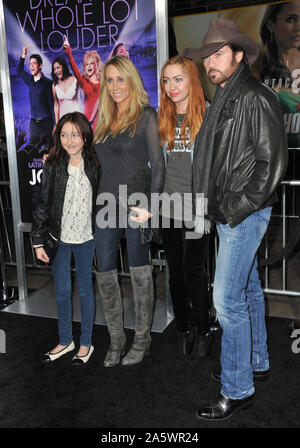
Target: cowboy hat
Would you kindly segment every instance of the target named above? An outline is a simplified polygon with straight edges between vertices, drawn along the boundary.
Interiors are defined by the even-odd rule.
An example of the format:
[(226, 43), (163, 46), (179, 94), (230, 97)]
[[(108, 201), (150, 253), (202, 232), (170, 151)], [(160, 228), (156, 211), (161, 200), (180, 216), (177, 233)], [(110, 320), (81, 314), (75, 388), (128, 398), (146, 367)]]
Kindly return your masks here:
[(239, 32), (237, 24), (231, 20), (223, 18), (218, 18), (210, 23), (209, 28), (203, 39), (203, 46), (199, 48), (186, 48), (183, 52), (183, 56), (193, 59), (200, 58), (205, 58), (211, 55), (226, 45), (234, 44), (240, 47), (244, 50), (248, 61), (250, 65), (254, 63), (258, 56), (259, 52), (258, 46), (252, 38), (245, 34)]

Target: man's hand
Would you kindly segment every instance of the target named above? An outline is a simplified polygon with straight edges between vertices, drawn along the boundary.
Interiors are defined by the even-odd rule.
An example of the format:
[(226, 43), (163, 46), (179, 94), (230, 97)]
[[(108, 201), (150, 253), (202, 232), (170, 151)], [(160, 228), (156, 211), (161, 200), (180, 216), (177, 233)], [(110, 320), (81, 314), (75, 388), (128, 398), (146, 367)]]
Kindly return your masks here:
[(22, 58), (25, 59), (29, 49), (29, 46), (24, 46), (23, 49), (22, 54)]

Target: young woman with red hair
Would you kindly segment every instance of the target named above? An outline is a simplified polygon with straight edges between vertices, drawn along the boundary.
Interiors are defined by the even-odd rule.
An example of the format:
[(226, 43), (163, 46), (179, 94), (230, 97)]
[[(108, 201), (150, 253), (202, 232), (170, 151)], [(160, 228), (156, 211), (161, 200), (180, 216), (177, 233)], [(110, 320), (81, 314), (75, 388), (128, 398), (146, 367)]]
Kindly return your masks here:
[[(205, 109), (205, 99), (197, 68), (192, 60), (180, 56), (175, 56), (164, 65), (160, 79), (161, 95), (158, 119), (161, 143), (164, 147), (166, 163), (166, 170), (164, 190), (165, 196), (162, 202), (161, 215), (161, 229), (164, 249), (169, 271), (169, 283), (178, 334), (178, 350), (186, 356), (192, 355), (194, 345), (197, 356), (203, 357), (208, 354), (212, 339), (210, 331), (209, 312), (210, 303), (206, 267), (206, 263), (209, 246), (209, 235), (194, 232), (194, 226), (192, 214), (192, 169), (194, 142), (201, 125)], [(192, 318), (191, 316), (189, 303), (192, 307)], [(186, 217), (189, 211), (190, 218)]]

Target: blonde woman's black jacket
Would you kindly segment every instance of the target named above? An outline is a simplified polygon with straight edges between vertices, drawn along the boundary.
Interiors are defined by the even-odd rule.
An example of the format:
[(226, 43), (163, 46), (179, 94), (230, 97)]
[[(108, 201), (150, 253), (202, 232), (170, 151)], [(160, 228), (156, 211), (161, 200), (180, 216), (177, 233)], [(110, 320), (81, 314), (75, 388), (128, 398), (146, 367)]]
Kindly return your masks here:
[[(33, 225), (31, 235), (33, 245), (43, 244), (44, 239), (43, 234), (47, 229), (55, 238), (59, 239), (61, 232), (61, 223), (66, 187), (69, 175), (67, 170), (69, 162), (69, 155), (65, 152), (62, 157), (61, 161), (57, 163), (46, 161), (43, 168), (41, 188), (38, 204), (33, 213)], [(99, 169), (93, 161), (88, 162), (85, 152), (83, 153), (84, 165), (84, 171), (91, 184), (93, 193), (93, 198), (92, 229), (94, 229), (96, 197), (99, 179)]]
[[(215, 133), (213, 159), (209, 180), (208, 197), (208, 215), (211, 220), (229, 224), (233, 228), (255, 211), (274, 204), (277, 200), (276, 188), (284, 176), (287, 164), (287, 140), (281, 108), (276, 92), (261, 82), (251, 77), (247, 77), (240, 87), (236, 89), (231, 98), (227, 102), (220, 115)], [(193, 186), (197, 186), (197, 148), (195, 145), (194, 166), (193, 172), (195, 176)]]

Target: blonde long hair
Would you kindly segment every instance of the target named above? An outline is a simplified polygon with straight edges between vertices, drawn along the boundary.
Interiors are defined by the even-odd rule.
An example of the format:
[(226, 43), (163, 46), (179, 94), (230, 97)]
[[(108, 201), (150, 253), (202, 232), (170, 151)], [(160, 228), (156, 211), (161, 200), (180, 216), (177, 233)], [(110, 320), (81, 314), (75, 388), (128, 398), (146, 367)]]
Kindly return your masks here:
[[(100, 86), (100, 99), (98, 119), (94, 134), (94, 138), (95, 144), (105, 140), (109, 135), (113, 136), (129, 129), (131, 138), (135, 134), (137, 123), (143, 112), (143, 107), (149, 104), (149, 98), (137, 69), (133, 63), (129, 58), (122, 56), (115, 56), (105, 62), (101, 73)], [(117, 117), (117, 106), (108, 91), (106, 83), (106, 70), (109, 65), (113, 65), (118, 70), (120, 74), (125, 80), (130, 90), (130, 97), (128, 109)]]
[(194, 141), (202, 123), (205, 110), (205, 99), (197, 68), (193, 61), (187, 58), (180, 56), (175, 56), (168, 61), (167, 61), (162, 70), (160, 80), (161, 93), (159, 111), (158, 115), (159, 131), (162, 145), (168, 143), (167, 149), (171, 150), (174, 146), (176, 130), (176, 106), (166, 94), (164, 84), (164, 73), (167, 66), (177, 64), (181, 65), (183, 69), (189, 76), (190, 84), (189, 100), (184, 120), (181, 129), (181, 136), (184, 137), (186, 133), (186, 128), (189, 127), (192, 142)]

